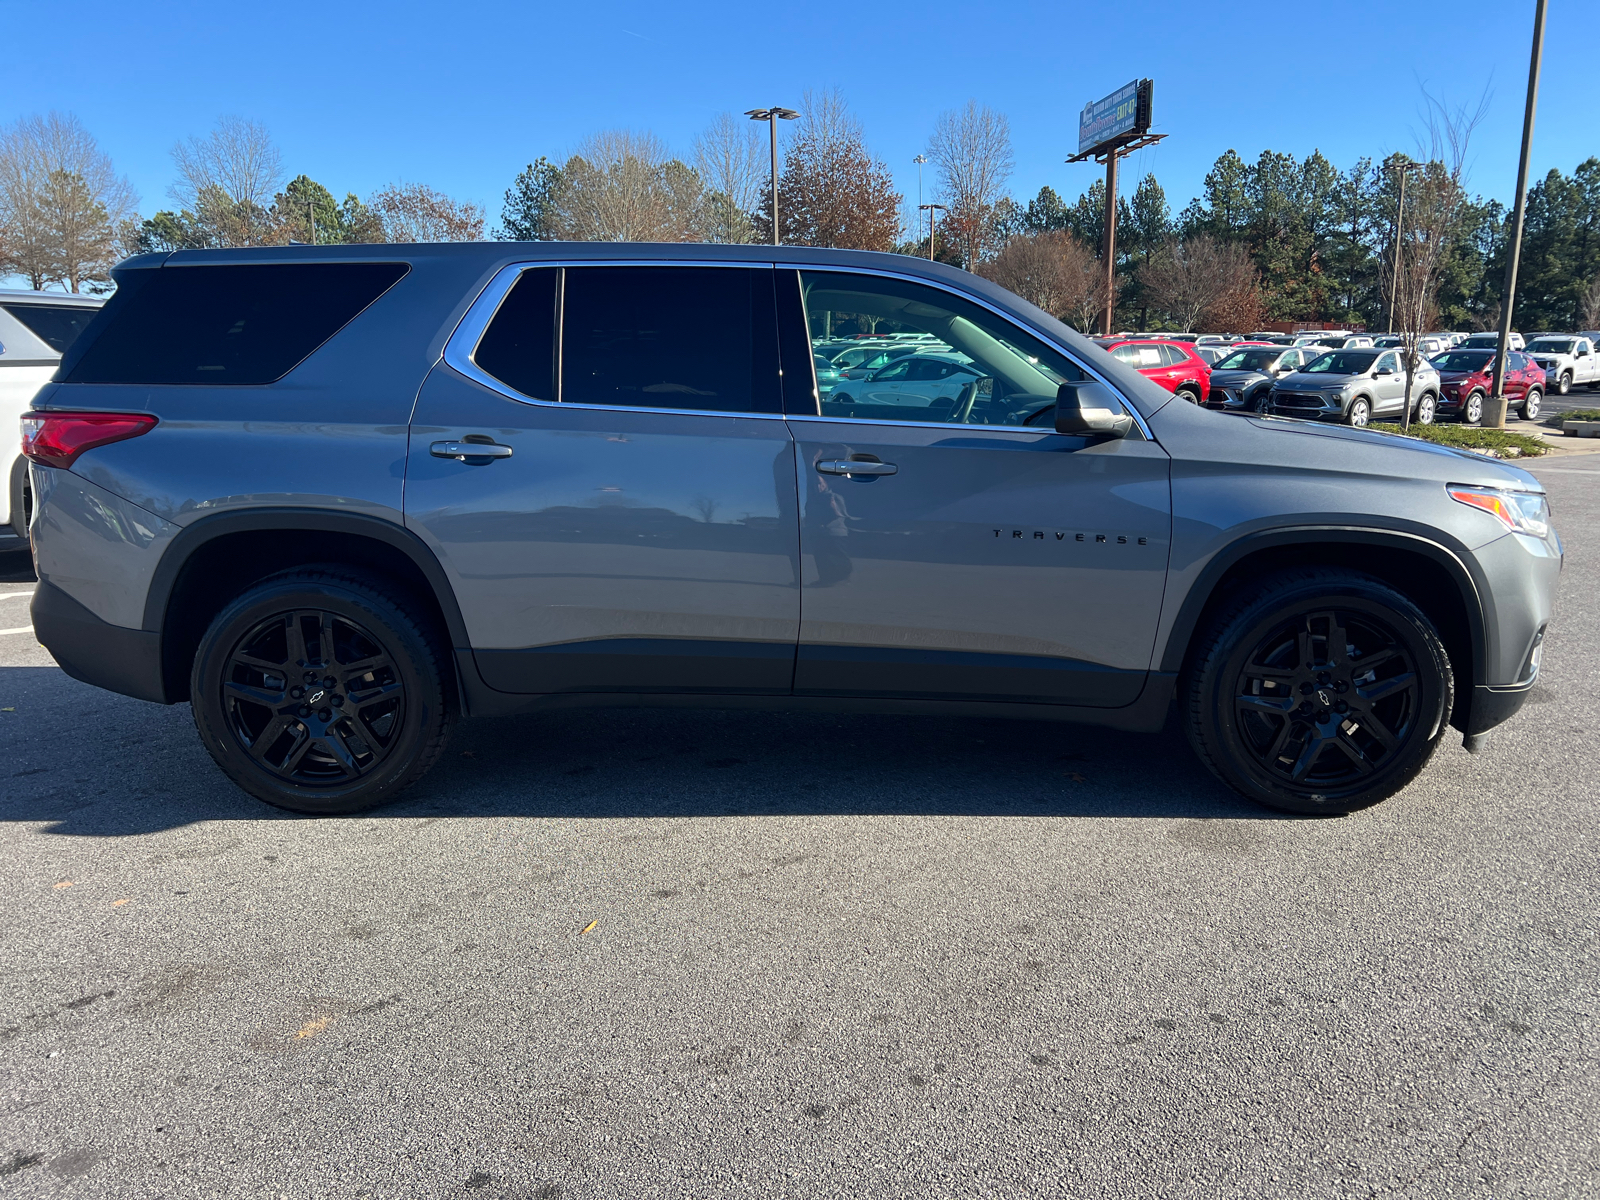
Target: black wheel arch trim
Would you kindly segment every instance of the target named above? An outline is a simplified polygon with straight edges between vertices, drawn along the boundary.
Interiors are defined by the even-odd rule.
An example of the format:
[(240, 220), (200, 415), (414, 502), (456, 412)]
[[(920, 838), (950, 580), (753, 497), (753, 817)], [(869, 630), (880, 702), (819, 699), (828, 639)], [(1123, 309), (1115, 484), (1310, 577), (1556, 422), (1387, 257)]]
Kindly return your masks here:
[(401, 525), (377, 516), (318, 508), (285, 506), (223, 512), (194, 521), (173, 537), (151, 577), (142, 622), (143, 630), (159, 633), (163, 630), (173, 591), (184, 566), (196, 551), (213, 540), (238, 533), (299, 530), (359, 536), (382, 542), (406, 554), (431, 586), (454, 646), (468, 646), (466, 626), (446, 573), (432, 552), (418, 536)]
[(1412, 530), (1341, 524), (1306, 524), (1247, 533), (1216, 552), (1206, 564), (1184, 598), (1165, 643), (1158, 669), (1164, 672), (1181, 672), (1203, 612), (1226, 573), (1246, 557), (1264, 550), (1332, 542), (1385, 547), (1420, 554), (1444, 568), (1457, 585), (1467, 615), (1473, 655), (1471, 682), (1481, 686), (1488, 657), (1485, 590), (1474, 576), (1460, 552), (1433, 538)]

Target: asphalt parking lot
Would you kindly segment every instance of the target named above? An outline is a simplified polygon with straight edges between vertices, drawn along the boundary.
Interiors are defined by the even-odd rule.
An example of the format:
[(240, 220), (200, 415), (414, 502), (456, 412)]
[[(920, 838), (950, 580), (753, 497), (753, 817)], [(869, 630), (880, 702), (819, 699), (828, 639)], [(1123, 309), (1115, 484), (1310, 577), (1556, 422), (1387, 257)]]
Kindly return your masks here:
[[(1136, 736), (1041, 724), (639, 711), (554, 714), (464, 724), (444, 765), (401, 803), (361, 818), (308, 820), (277, 813), (235, 792), (199, 747), (187, 707), (159, 708), (72, 682), (27, 633), (0, 637), (0, 1195), (99, 1197), (1257, 1197), (1581, 1197), (1600, 1193), (1600, 1078), (1595, 1061), (1600, 982), (1600, 777), (1595, 770), (1600, 697), (1600, 454), (1531, 464), (1549, 488), (1568, 561), (1536, 699), (1475, 758), (1450, 741), (1416, 784), (1379, 808), (1341, 820), (1288, 819), (1244, 804), (1205, 774), (1178, 735)], [(0, 590), (0, 629), (25, 625), (29, 576), (14, 563)]]

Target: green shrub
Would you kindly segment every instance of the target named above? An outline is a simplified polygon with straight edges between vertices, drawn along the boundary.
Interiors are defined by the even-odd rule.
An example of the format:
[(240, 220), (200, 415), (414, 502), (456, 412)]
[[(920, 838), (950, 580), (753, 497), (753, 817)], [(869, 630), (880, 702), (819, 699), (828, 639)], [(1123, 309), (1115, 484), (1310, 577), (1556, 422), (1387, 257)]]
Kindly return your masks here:
[[(1548, 448), (1542, 440), (1537, 437), (1495, 429), (1451, 424), (1420, 425), (1412, 424), (1408, 436), (1458, 448), (1498, 451), (1517, 450), (1517, 457), (1535, 457), (1545, 454)], [(1391, 423), (1373, 423), (1370, 428), (1392, 434), (1401, 434), (1400, 425)]]
[(1551, 424), (1557, 428), (1562, 427), (1563, 422), (1567, 420), (1582, 421), (1600, 421), (1600, 409), (1589, 409), (1558, 412), (1552, 415)]

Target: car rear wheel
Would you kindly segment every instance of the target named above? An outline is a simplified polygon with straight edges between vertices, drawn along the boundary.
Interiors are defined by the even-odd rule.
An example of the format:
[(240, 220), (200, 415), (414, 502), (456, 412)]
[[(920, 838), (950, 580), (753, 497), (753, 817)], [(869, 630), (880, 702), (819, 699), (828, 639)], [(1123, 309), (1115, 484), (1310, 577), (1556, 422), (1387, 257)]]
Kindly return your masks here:
[(1375, 804), (1397, 792), (1419, 773), (1445, 734), (1454, 699), (1454, 681), (1448, 656), (1432, 623), (1408, 598), (1374, 578), (1354, 572), (1305, 568), (1253, 583), (1226, 603), (1201, 637), (1180, 691), (1190, 742), (1209, 770), (1247, 798), (1276, 809), (1307, 814), (1344, 814)]
[(1459, 416), (1460, 421), (1465, 424), (1476, 425), (1481, 421), (1484, 401), (1484, 396), (1483, 392), (1473, 391), (1462, 404)]
[(244, 790), (270, 804), (304, 814), (347, 814), (385, 803), (426, 772), (444, 751), (455, 715), (445, 664), (425, 621), (378, 579), (336, 567), (311, 567), (287, 572), (258, 583), (225, 607), (212, 622), (200, 644), (191, 675), (191, 702), (201, 739), (221, 769)]
[(1202, 402), (1199, 391), (1195, 388), (1191, 386), (1186, 385), (1179, 388), (1175, 393), (1178, 398), (1199, 406)]
[(1537, 419), (1541, 410), (1542, 396), (1538, 388), (1530, 388), (1526, 394), (1524, 401), (1519, 410), (1520, 416), (1525, 420), (1533, 421)]
[(1346, 422), (1353, 427), (1365, 427), (1370, 421), (1370, 403), (1364, 398), (1357, 398), (1352, 402), (1346, 415)]
[(1420, 399), (1417, 405), (1414, 418), (1417, 424), (1430, 425), (1435, 422), (1437, 411), (1437, 400), (1431, 393), (1425, 393)]

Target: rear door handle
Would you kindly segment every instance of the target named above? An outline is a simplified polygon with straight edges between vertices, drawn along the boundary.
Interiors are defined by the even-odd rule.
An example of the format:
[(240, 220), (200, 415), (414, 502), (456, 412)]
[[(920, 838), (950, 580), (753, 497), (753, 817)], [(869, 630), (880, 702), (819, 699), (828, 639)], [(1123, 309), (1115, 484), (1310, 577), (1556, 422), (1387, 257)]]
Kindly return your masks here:
[(897, 465), (878, 461), (830, 460), (816, 462), (816, 470), (822, 474), (848, 476), (854, 475), (875, 476), (894, 475), (898, 470)]
[(463, 461), (469, 458), (503, 459), (513, 456), (513, 447), (498, 444), (457, 441), (439, 441), (431, 444), (430, 451), (432, 456)]

